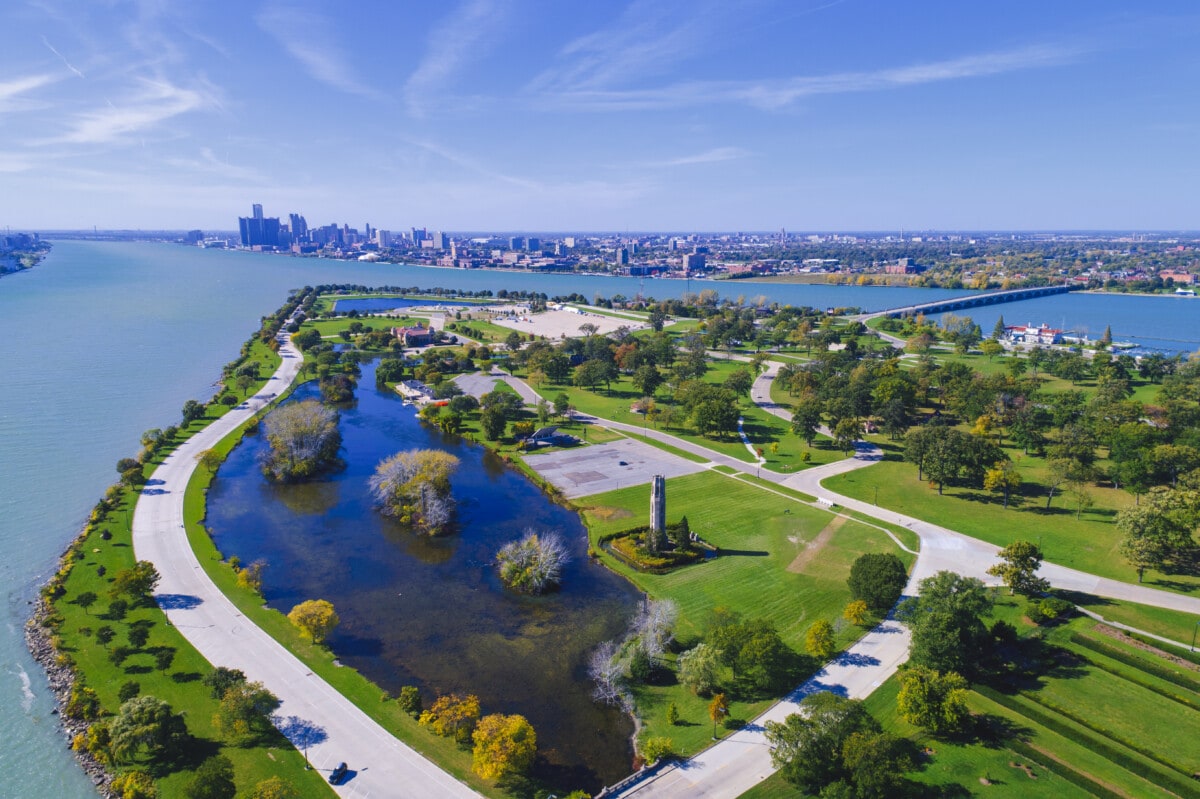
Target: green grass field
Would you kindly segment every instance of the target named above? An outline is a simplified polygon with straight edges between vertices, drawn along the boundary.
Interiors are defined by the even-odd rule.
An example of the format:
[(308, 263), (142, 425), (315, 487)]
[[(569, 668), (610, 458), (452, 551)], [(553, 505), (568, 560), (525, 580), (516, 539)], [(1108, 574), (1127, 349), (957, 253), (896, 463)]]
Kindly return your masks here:
[[(811, 559), (799, 557), (806, 547), (836, 516), (792, 499), (767, 492), (748, 483), (713, 471), (668, 480), (667, 492), (669, 521), (687, 514), (692, 530), (727, 553), (722, 556), (663, 575), (640, 574), (602, 553), (605, 563), (655, 598), (669, 598), (678, 602), (681, 611), (676, 633), (681, 642), (690, 643), (702, 636), (708, 617), (716, 607), (730, 608), (748, 618), (769, 618), (788, 645), (802, 652), (805, 630), (817, 619), (836, 620), (850, 597), (845, 581), (853, 560), (865, 552), (894, 552), (911, 564), (911, 556), (900, 551), (884, 533), (853, 521), (844, 522)], [(677, 685), (641, 688), (636, 694), (644, 735), (672, 737), (677, 751), (691, 754), (708, 745), (711, 734), (706, 715), (707, 700)], [(638, 486), (585, 498), (583, 511), (594, 547), (598, 536), (634, 525), (649, 505), (649, 486)], [(734, 703), (732, 717), (750, 720), (770, 703)], [(665, 707), (674, 701), (685, 724), (670, 728), (665, 721)], [(864, 631), (848, 627), (839, 632), (839, 646), (847, 646)]]

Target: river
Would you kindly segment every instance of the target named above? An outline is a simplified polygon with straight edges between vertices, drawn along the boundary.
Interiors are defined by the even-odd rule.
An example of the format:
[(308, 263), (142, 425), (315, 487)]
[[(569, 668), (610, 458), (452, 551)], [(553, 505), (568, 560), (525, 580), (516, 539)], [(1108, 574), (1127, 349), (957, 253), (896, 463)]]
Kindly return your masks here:
[[(4, 347), (4, 391), (0, 412), (0, 583), (5, 589), (0, 639), (0, 728), (6, 731), (0, 764), (5, 786), (21, 786), (20, 795), (29, 799), (57, 799), (93, 795), (81, 771), (74, 766), (57, 726), (44, 677), (24, 649), (22, 629), (39, 585), (52, 574), (59, 554), (81, 527), (91, 506), (116, 476), (115, 461), (136, 452), (141, 431), (176, 423), (184, 400), (210, 397), (222, 365), (233, 357), (262, 316), (280, 306), (289, 288), (326, 283), (544, 291), (548, 294), (637, 295), (642, 282), (633, 278), (498, 273), (295, 258), (158, 244), (61, 241), (36, 268), (0, 279), (0, 339)], [(1148, 331), (1161, 340), (1180, 340), (1179, 349), (1196, 349), (1195, 300), (1074, 294), (994, 308), (1009, 320), (1086, 325), (1097, 337), (1104, 329), (1106, 314), (1129, 313), (1128, 321), (1112, 324), (1117, 338)], [(875, 310), (965, 293), (937, 290), (686, 281), (646, 280), (645, 293), (663, 298), (712, 287), (724, 296), (766, 296), (778, 302), (819, 307), (854, 306)], [(1044, 302), (1037, 315), (1026, 308)]]

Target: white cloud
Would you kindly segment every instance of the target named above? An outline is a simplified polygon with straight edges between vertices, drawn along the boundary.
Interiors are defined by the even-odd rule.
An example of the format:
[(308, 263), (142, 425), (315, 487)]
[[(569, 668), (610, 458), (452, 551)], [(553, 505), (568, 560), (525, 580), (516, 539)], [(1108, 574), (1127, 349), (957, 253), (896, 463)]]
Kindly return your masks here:
[(138, 82), (141, 90), (117, 104), (110, 102), (104, 107), (78, 115), (67, 133), (40, 143), (97, 144), (113, 143), (135, 134), (142, 133), (167, 120), (185, 113), (216, 105), (215, 99), (201, 91), (180, 87), (163, 80), (142, 79)]
[(715, 148), (702, 152), (659, 161), (648, 162), (643, 166), (664, 168), (724, 162), (748, 157), (750, 153), (742, 148), (725, 146)]
[(35, 103), (24, 95), (57, 80), (55, 76), (48, 74), (32, 75), (0, 82), (0, 113), (8, 111), (27, 109), (33, 107)]
[(494, 0), (468, 0), (430, 33), (426, 52), (421, 62), (405, 84), (404, 95), (409, 111), (415, 116), (423, 116), (437, 93), (449, 78), (471, 59), (479, 57), (486, 37), (494, 31), (498, 18), (505, 9)]
[(276, 4), (269, 6), (255, 18), (260, 28), (277, 40), (289, 54), (301, 63), (313, 78), (342, 92), (370, 98), (379, 98), (379, 93), (362, 83), (341, 52), (328, 41), (329, 20), (305, 10)]
[(785, 108), (800, 100), (811, 96), (882, 90), (995, 75), (1021, 70), (1061, 65), (1077, 60), (1082, 51), (1076, 48), (1033, 46), (1015, 50), (995, 52), (921, 64), (870, 71), (846, 72), (815, 76), (800, 76), (779, 80), (739, 81), (692, 81), (645, 89), (595, 89), (579, 86), (548, 92), (541, 99), (565, 109), (597, 111), (659, 109), (718, 104), (742, 104), (769, 110)]

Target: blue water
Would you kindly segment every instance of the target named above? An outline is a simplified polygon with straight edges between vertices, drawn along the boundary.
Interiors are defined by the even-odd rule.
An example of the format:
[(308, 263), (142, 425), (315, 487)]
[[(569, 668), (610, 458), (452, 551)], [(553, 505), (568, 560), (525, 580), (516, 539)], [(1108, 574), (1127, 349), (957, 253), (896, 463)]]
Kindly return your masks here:
[[(485, 712), (522, 713), (535, 726), (557, 785), (596, 790), (630, 773), (632, 724), (626, 715), (591, 701), (590, 684), (580, 679), (591, 651), (603, 641), (622, 636), (640, 594), (622, 577), (587, 559), (586, 531), (577, 514), (548, 500), (537, 487), (484, 448), (444, 434), (421, 422), (396, 393), (374, 388), (374, 365), (364, 365), (356, 401), (340, 411), (345, 469), (305, 484), (279, 486), (266, 482), (258, 463), (267, 446), (261, 436), (246, 437), (223, 465), (209, 494), (207, 523), (222, 553), (239, 556), (244, 563), (265, 560), (264, 595), (269, 605), (285, 613), (298, 603), (318, 596), (335, 604), (342, 622), (327, 643), (340, 660), (362, 672), (394, 695), (407, 683), (421, 686), (427, 705), (439, 694), (455, 692), (478, 694)], [(450, 484), (458, 508), (454, 532), (434, 538), (416, 534), (375, 510), (367, 483), (378, 462), (401, 450), (432, 449), (448, 451), (462, 461)], [(520, 537), (526, 529), (560, 534), (574, 559), (564, 567), (562, 589), (538, 598), (515, 594), (502, 586), (493, 559), (501, 546)], [(311, 383), (296, 391), (298, 400), (320, 395)]]
[[(12, 785), (27, 799), (54, 799), (92, 795), (91, 788), (66, 752), (43, 676), (26, 652), (21, 631), (38, 586), (53, 573), (57, 558), (82, 525), (88, 511), (115, 476), (116, 460), (135, 453), (140, 432), (176, 422), (184, 400), (212, 396), (212, 382), (265, 314), (279, 307), (290, 288), (327, 283), (542, 291), (550, 295), (636, 295), (643, 282), (636, 279), (456, 270), (296, 258), (139, 243), (97, 243), (57, 242), (49, 257), (35, 269), (0, 278), (0, 336), (4, 382), (0, 405), (0, 584), (5, 590), (0, 631), (0, 729), (6, 730), (0, 753), (1, 795)], [(1195, 350), (1197, 300), (1083, 295), (1073, 294), (977, 310), (986, 334), (992, 325), (984, 313), (1004, 313), (1006, 320), (1086, 324), (1099, 336), (1107, 318), (1117, 339), (1142, 335)], [(723, 295), (765, 296), (781, 303), (819, 307), (843, 304), (878, 310), (963, 293), (910, 289), (646, 280), (645, 294), (667, 298), (712, 287)]]

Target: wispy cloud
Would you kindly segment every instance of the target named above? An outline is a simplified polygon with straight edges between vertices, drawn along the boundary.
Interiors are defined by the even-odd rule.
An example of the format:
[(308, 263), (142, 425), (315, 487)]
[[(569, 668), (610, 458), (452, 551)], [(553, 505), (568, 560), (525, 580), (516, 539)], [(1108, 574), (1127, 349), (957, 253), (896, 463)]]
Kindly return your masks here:
[(558, 64), (540, 73), (526, 88), (535, 93), (553, 93), (565, 90), (597, 90), (633, 79), (659, 74), (683, 60), (694, 58), (703, 51), (702, 45), (726, 26), (727, 19), (744, 12), (743, 8), (713, 0), (699, 0), (677, 7), (662, 0), (633, 0), (612, 24), (567, 43), (558, 54)]
[(404, 86), (404, 96), (409, 112), (416, 116), (423, 116), (435, 95), (450, 77), (471, 59), (480, 57), (486, 36), (493, 33), (498, 19), (505, 11), (504, 5), (494, 0), (467, 0), (431, 32), (424, 57)]
[(542, 99), (566, 109), (596, 111), (660, 109), (719, 104), (743, 104), (767, 110), (782, 109), (811, 96), (883, 90), (1003, 74), (1015, 71), (1062, 65), (1077, 60), (1084, 52), (1074, 47), (1032, 46), (1024, 48), (973, 55), (952, 59), (871, 71), (845, 72), (814, 76), (798, 76), (781, 80), (737, 81), (692, 81), (651, 88), (633, 89), (610, 89), (581, 86), (546, 92)]
[(536, 181), (503, 173), (469, 156), (451, 149), (435, 142), (424, 140), (415, 140), (409, 139), (408, 143), (413, 146), (444, 159), (471, 172), (495, 181), (527, 189), (539, 189), (543, 186)]
[(59, 57), (67, 68), (76, 75), (81, 78), (86, 78), (84, 73), (69, 62), (66, 57), (52, 46), (44, 34), (41, 38), (44, 45), (55, 55)]
[(165, 80), (139, 80), (139, 90), (118, 104), (109, 102), (107, 106), (78, 115), (66, 134), (39, 143), (46, 144), (106, 144), (116, 142), (135, 134), (140, 134), (171, 118), (206, 107), (216, 107), (216, 101), (205, 92), (177, 86)]
[(340, 91), (350, 94), (376, 99), (380, 97), (380, 93), (361, 82), (341, 51), (329, 41), (330, 20), (303, 9), (274, 4), (269, 6), (255, 18), (260, 28), (277, 40), (290, 55), (300, 62), (313, 78)]
[(641, 162), (635, 165), (641, 168), (671, 168), (685, 166), (717, 163), (746, 158), (752, 154), (748, 151), (738, 147), (726, 146), (714, 148), (694, 154), (659, 160)]
[(54, 82), (57, 78), (49, 73), (40, 75), (31, 75), (0, 82), (0, 113), (8, 111), (25, 109), (33, 106), (33, 102), (23, 95)]
[(247, 184), (267, 185), (269, 181), (262, 173), (256, 170), (232, 164), (222, 158), (217, 156), (211, 148), (202, 146), (199, 150), (199, 157), (181, 157), (167, 159), (166, 163), (172, 167), (224, 178), (238, 183)]

